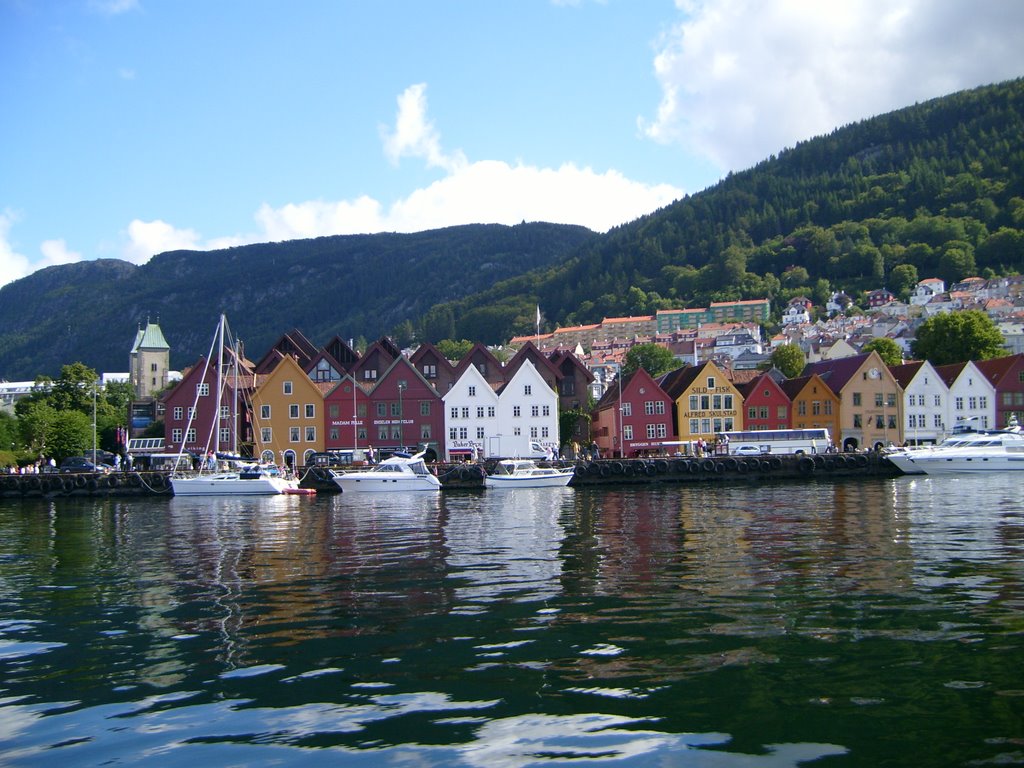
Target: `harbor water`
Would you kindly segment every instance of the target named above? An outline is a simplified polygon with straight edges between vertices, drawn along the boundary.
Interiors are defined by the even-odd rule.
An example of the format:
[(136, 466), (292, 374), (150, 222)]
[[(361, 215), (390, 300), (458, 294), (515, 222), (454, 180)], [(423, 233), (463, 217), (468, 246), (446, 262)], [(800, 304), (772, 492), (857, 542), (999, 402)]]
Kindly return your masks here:
[(186, 498), (7, 500), (0, 503), (0, 766), (487, 766), (690, 766), (701, 768), (815, 766), (967, 766), (1024, 764), (1024, 511), (1015, 477), (911, 477), (712, 486), (576, 488), (430, 494), (212, 499)]

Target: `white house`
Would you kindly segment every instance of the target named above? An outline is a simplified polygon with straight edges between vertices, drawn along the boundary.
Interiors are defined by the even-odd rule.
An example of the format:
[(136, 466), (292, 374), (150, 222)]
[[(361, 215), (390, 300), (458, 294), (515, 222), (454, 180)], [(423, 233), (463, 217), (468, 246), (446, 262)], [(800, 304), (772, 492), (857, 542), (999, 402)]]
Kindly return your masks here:
[(910, 303), (914, 305), (923, 305), (927, 304), (935, 297), (945, 292), (946, 288), (943, 280), (936, 278), (927, 278), (918, 282), (911, 294), (910, 299)]
[(559, 444), (558, 423), (558, 395), (543, 379), (532, 362), (526, 360), (511, 379), (496, 392), (474, 366), (468, 366), (463, 374), (443, 397), (446, 419), (446, 433), (445, 452), (448, 457), (474, 455), (481, 457), (533, 457), (538, 454), (537, 443), (542, 450), (557, 449)]
[(946, 383), (949, 391), (944, 419), (945, 432), (950, 433), (956, 426), (976, 429), (993, 429), (996, 422), (996, 395), (994, 386), (972, 361), (936, 367), (936, 370)]
[(946, 383), (936, 369), (927, 361), (915, 361), (896, 366), (891, 366), (890, 370), (903, 391), (904, 437), (907, 443), (916, 445), (937, 443), (943, 439), (947, 431), (946, 418), (949, 396), (949, 390)]
[(810, 319), (809, 306), (806, 299), (799, 297), (792, 299), (782, 315), (782, 322), (783, 326), (804, 323), (809, 323)]

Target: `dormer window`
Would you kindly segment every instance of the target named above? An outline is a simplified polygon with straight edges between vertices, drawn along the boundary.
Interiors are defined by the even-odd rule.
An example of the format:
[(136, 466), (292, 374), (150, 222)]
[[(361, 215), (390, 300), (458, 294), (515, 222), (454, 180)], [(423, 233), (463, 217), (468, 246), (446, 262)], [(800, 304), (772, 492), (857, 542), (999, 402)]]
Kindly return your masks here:
[(283, 395), (289, 395), (293, 394), (293, 382), (289, 380), (283, 382)]

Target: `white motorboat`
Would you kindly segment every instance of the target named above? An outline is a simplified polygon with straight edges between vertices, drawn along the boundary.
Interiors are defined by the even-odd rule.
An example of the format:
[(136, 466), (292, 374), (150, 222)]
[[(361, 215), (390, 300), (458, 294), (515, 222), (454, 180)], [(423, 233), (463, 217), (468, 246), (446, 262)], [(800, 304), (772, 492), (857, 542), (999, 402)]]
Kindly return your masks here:
[(411, 456), (404, 454), (396, 454), (367, 470), (362, 470), (343, 472), (334, 471), (334, 481), (344, 493), (361, 492), (376, 492), (439, 491), (442, 483), (427, 467), (423, 457), (425, 453), (421, 452)]
[(889, 461), (906, 474), (937, 474), (994, 472), (1024, 470), (1024, 434), (1015, 428), (1006, 430), (955, 434), (937, 446), (899, 449), (886, 454)]
[(278, 473), (256, 466), (242, 468), (237, 471), (224, 471), (201, 473), (190, 476), (172, 476), (169, 480), (174, 496), (245, 495), (272, 495), (299, 492), (298, 480), (282, 478)]
[(508, 459), (497, 462), (494, 472), (485, 476), (484, 481), (485, 488), (525, 488), (566, 487), (574, 475), (574, 468), (562, 469), (538, 466), (533, 460), (525, 459)]

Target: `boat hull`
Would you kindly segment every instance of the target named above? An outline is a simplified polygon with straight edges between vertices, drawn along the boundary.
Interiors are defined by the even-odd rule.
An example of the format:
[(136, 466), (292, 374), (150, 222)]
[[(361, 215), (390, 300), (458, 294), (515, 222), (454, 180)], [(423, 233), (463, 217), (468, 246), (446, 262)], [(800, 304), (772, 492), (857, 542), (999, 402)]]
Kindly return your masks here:
[(573, 472), (552, 475), (532, 476), (488, 476), (484, 478), (484, 486), (489, 489), (539, 488), (566, 487), (573, 477)]
[(334, 476), (334, 483), (345, 493), (386, 493), (415, 491), (420, 492), (436, 492), (440, 490), (442, 484), (433, 476), (410, 476), (400, 475), (389, 477), (381, 473), (365, 472)]
[(257, 495), (262, 496), (283, 494), (297, 487), (297, 483), (282, 478), (266, 477), (247, 479), (235, 477), (200, 476), (187, 478), (170, 478), (170, 484), (174, 496), (226, 496)]
[(973, 473), (982, 473), (1016, 471), (1024, 471), (1024, 456), (995, 456), (987, 457), (940, 458), (919, 459), (910, 463), (914, 471), (931, 475)]

